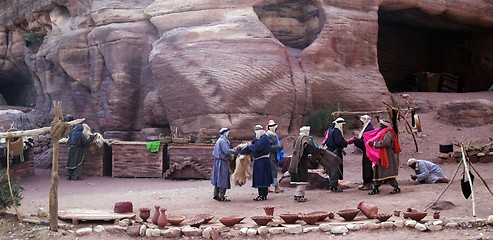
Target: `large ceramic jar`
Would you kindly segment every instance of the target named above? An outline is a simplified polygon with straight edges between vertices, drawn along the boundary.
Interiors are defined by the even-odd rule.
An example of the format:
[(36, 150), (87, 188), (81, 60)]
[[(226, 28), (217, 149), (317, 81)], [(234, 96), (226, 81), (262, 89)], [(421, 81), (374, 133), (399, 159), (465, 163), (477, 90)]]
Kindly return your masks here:
[(158, 220), (158, 224), (157, 224), (159, 228), (164, 228), (167, 224), (168, 220), (167, 222), (166, 210), (168, 209), (164, 208), (160, 208), (160, 214)]
[(378, 212), (378, 208), (376, 205), (367, 203), (365, 201), (361, 201), (358, 205), (358, 209), (360, 209), (363, 214), (369, 219), (373, 219)]
[(158, 219), (160, 215), (160, 207), (159, 205), (155, 205), (155, 209), (154, 213), (152, 217), (152, 223), (156, 225), (158, 225)]

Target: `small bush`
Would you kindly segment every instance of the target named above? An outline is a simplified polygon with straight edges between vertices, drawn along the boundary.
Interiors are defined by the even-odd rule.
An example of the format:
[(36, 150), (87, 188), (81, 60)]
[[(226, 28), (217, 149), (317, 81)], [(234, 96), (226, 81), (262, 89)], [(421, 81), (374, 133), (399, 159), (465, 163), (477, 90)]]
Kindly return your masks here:
[[(9, 188), (8, 181), (5, 169), (1, 169), (0, 172), (0, 209), (7, 209), (12, 207), (13, 203)], [(19, 205), (20, 207), (22, 198), (21, 193), (23, 191), (23, 187), (22, 186), (17, 179), (13, 179), (11, 178), (12, 191), (14, 196), (15, 202), (18, 207)]]
[(32, 31), (28, 31), (24, 36), (25, 43), (26, 47), (28, 47), (33, 44), (40, 42), (41, 42), (44, 40), (45, 34)]
[(310, 126), (311, 129), (309, 134), (319, 136), (323, 136), (324, 132), (330, 127), (332, 127), (332, 122), (333, 120), (331, 114), (335, 110), (328, 108), (323, 108), (310, 114), (307, 120), (306, 125)]

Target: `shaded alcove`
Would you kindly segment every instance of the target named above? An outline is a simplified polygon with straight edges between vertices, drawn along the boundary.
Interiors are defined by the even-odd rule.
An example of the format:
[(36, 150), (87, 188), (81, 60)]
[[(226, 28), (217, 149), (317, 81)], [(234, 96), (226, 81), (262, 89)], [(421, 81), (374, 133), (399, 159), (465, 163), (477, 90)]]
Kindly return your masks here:
[(293, 0), (280, 0), (263, 5), (255, 6), (254, 10), (260, 20), (272, 33), (278, 40), (286, 46), (297, 49), (303, 49), (310, 45), (316, 38), (322, 29), (324, 20), (323, 11), (319, 10), (321, 8), (315, 1), (311, 0), (291, 1)]
[(390, 92), (411, 91), (454, 92), (463, 92), (486, 91), (493, 83), (493, 29), (457, 23), (445, 16), (430, 16), (417, 9), (411, 9), (395, 11), (379, 9), (378, 56), (379, 69), (384, 78)]
[(32, 79), (26, 77), (21, 75), (10, 72), (8, 73), (0, 72), (0, 94), (3, 99), (0, 103), (0, 105), (18, 106), (27, 107), (34, 107), (36, 102), (36, 98), (34, 85)]

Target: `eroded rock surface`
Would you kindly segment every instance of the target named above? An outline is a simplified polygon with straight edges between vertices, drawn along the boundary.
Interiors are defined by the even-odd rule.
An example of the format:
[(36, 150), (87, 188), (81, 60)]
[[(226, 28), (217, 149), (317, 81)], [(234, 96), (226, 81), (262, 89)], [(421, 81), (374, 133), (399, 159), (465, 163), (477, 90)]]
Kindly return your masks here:
[[(381, 60), (378, 55), (387, 56), (393, 52), (391, 47), (380, 53), (377, 47), (380, 21), (400, 22), (405, 21), (429, 28), (464, 31), (470, 29), (489, 32), (493, 28), (492, 6), (482, 1), (386, 1), (321, 1), (317, 0), (283, 1), (167, 0), (99, 1), (58, 1), (56, 5), (49, 0), (33, 1), (23, 0), (15, 4), (10, 1), (0, 1), (0, 90), (1, 102), (16, 106), (33, 107), (32, 117), (38, 125), (49, 124), (53, 100), (62, 100), (64, 112), (77, 117), (84, 117), (94, 129), (104, 131), (139, 131), (145, 128), (166, 128), (185, 133), (197, 133), (200, 128), (232, 127), (238, 129), (249, 129), (256, 124), (265, 124), (268, 119), (276, 119), (281, 135), (294, 132), (304, 123), (309, 113), (324, 108), (351, 110), (379, 110), (383, 108), (381, 101), (389, 101), (389, 89), (400, 81), (406, 66), (418, 66), (404, 62), (395, 70), (388, 65), (402, 58), (400, 54)], [(472, 51), (480, 69), (491, 69), (493, 62), (489, 60), (493, 47), (485, 44), (484, 51)], [(481, 43), (486, 43), (493, 35), (489, 33), (476, 38)], [(493, 75), (492, 70), (484, 70), (484, 79)], [(426, 15), (428, 21), (413, 21)]]

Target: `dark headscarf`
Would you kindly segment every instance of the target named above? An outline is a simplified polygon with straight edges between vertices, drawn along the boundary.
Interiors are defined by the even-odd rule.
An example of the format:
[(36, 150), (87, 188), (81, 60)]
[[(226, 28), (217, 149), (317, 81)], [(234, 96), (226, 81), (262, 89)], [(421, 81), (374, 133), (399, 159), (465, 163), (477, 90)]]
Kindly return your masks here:
[(70, 133), (69, 137), (69, 141), (71, 145), (75, 145), (76, 141), (82, 134), (83, 129), (83, 125), (81, 124), (77, 124), (72, 130)]

